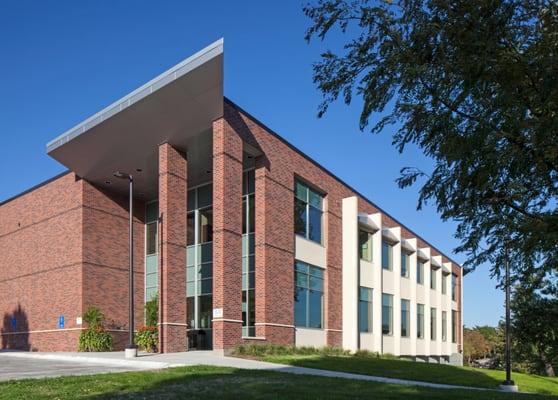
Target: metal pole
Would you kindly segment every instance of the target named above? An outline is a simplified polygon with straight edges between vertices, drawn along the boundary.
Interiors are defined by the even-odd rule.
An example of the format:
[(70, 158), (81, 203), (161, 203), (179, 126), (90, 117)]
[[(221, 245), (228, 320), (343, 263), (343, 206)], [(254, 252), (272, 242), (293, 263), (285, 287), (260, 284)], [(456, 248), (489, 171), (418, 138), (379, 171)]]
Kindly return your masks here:
[(135, 348), (134, 337), (134, 274), (133, 264), (134, 262), (133, 256), (134, 252), (133, 251), (133, 179), (132, 175), (129, 175), (129, 341), (128, 348), (133, 349)]
[(506, 273), (505, 282), (505, 306), (506, 310), (505, 325), (505, 345), (506, 347), (505, 352), (506, 374), (506, 379), (503, 385), (514, 385), (514, 383), (511, 379), (511, 351), (510, 328), (510, 282), (509, 259), (508, 250), (506, 246), (505, 253), (505, 275)]

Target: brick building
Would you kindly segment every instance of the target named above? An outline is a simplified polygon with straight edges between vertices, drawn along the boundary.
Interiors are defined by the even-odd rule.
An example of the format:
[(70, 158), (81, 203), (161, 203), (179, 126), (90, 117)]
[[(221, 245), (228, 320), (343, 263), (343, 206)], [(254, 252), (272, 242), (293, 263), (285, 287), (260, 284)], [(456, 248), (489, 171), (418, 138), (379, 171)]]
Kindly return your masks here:
[(197, 349), (227, 350), (241, 343), (275, 343), (318, 346), (333, 345), (353, 350), (362, 349), (444, 362), (460, 362), (462, 335), (462, 269), (451, 259), (305, 155), (223, 95), (223, 42), (219, 40), (48, 143), (46, 152), (69, 169), (65, 173), (0, 204), (0, 302), (2, 347), (49, 351), (75, 350), (82, 326), (81, 317), (89, 304), (98, 307), (107, 315), (107, 327), (115, 339), (115, 348), (122, 348), (126, 342), (128, 314), (128, 181), (113, 178), (114, 171), (124, 171), (134, 176), (135, 321), (143, 322), (145, 301), (159, 295), (160, 351), (169, 352)]

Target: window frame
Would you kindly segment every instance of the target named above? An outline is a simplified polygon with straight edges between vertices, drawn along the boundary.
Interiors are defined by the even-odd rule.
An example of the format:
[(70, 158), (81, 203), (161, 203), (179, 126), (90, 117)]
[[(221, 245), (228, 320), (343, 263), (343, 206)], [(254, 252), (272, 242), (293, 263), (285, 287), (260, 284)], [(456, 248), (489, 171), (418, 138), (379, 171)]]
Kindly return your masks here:
[(430, 340), (432, 341), (436, 341), (437, 339), (437, 315), (436, 308), (432, 307), (430, 309)]
[[(405, 338), (409, 338), (410, 336), (410, 300), (401, 298), (400, 305), (401, 310), (400, 333), (400, 337)], [(405, 328), (406, 332), (405, 334), (403, 333), (404, 325), (404, 320), (405, 322)], [(406, 304), (405, 311), (403, 305)], [(405, 312), (405, 317), (404, 315)]]
[[(359, 285), (359, 295), (358, 318), (358, 325), (359, 333), (373, 333), (373, 288), (364, 287)], [(363, 316), (361, 313), (361, 305), (365, 302), (367, 309), (367, 315), (366, 315), (368, 322), (367, 321), (368, 330), (362, 330), (361, 321), (362, 323)], [(368, 291), (368, 299), (363, 299), (364, 296), (362, 296), (363, 291)]]
[[(406, 278), (409, 279), (410, 277), (410, 253), (402, 249), (401, 252), (401, 265), (400, 274), (402, 278)], [(404, 270), (403, 269), (403, 265), (405, 264), (405, 274), (403, 274)], [(404, 264), (403, 260), (406, 260)]]
[[(299, 260), (295, 259), (294, 268), (294, 294), (295, 298), (294, 301), (294, 323), (295, 327), (309, 329), (324, 330), (324, 299), (325, 269)], [(318, 327), (311, 326), (311, 314), (310, 305), (311, 307), (310, 296), (311, 292), (320, 294), (320, 326)], [(299, 288), (304, 291), (305, 299), (305, 321), (303, 325), (297, 324), (296, 309), (296, 296)], [(321, 290), (312, 288), (311, 282), (311, 278), (317, 279), (321, 280)], [(306, 286), (302, 286), (298, 284), (299, 280), (297, 274), (302, 274), (306, 275)], [(297, 269), (297, 265), (306, 267), (307, 272), (299, 271)], [(321, 271), (318, 273), (315, 271)]]
[(446, 295), (447, 293), (447, 278), (448, 274), (444, 274), (442, 271), (441, 286), (441, 291), (442, 295)]
[(424, 304), (418, 303), (417, 304), (417, 334), (417, 339), (423, 340), (425, 335), (424, 326), (424, 316), (425, 318), (424, 309)]
[[(241, 292), (242, 298), (241, 302), (242, 312), (246, 318), (242, 317), (242, 337), (255, 337), (255, 309), (256, 289), (255, 258), (255, 215), (252, 216), (250, 210), (252, 204), (253, 206), (253, 212), (255, 213), (255, 169), (250, 169), (243, 172), (243, 189), (242, 202), (243, 212), (242, 251), (242, 283)], [(250, 285), (252, 273), (254, 277), (253, 282), (253, 287)], [(252, 310), (254, 314), (254, 321), (252, 321), (251, 316)], [(253, 259), (254, 271), (251, 270), (252, 260)], [(253, 296), (253, 302), (250, 300)], [(254, 225), (252, 228), (252, 221)]]
[[(368, 262), (372, 262), (373, 260), (373, 233), (367, 230), (360, 228), (358, 229), (359, 253), (359, 259)], [(367, 245), (368, 249), (368, 256), (367, 258), (363, 257), (363, 247), (365, 243)], [(361, 240), (361, 234), (366, 234), (367, 238), (365, 242), (363, 243)]]
[[(145, 220), (144, 229), (144, 304), (146, 303), (158, 295), (159, 273), (159, 262), (158, 258), (159, 250), (158, 242), (159, 236), (159, 211), (158, 200), (153, 200), (146, 203), (144, 209)], [(148, 226), (155, 226), (155, 252), (148, 254)], [(153, 259), (155, 260), (156, 268), (155, 272), (148, 273), (148, 261)], [(148, 276), (156, 275), (156, 281), (155, 285), (148, 285)], [(155, 204), (156, 206), (156, 212), (150, 216), (150, 208)], [(148, 297), (148, 291), (155, 288), (154, 294)], [(144, 313), (144, 323), (145, 321), (145, 311)]]
[[(296, 231), (296, 219), (294, 226), (295, 230), (295, 234), (313, 242), (323, 246), (324, 240), (324, 222), (323, 213), (325, 197), (322, 191), (317, 189), (303, 181), (297, 178), (295, 179), (294, 198), (294, 210), (293, 217), (297, 211), (296, 204), (297, 200), (304, 203), (305, 222), (304, 235)], [(310, 213), (311, 209), (319, 211), (320, 219), (320, 223), (319, 242), (310, 237), (311, 230), (310, 229), (311, 222)], [(319, 208), (311, 202), (311, 194), (320, 199), (320, 203)], [(297, 188), (299, 185), (305, 189), (305, 194), (304, 199), (299, 196)]]
[[(386, 293), (382, 293), (382, 335), (389, 336), (393, 336), (394, 331), (393, 330), (393, 297), (395, 297), (391, 294)], [(385, 307), (388, 307), (389, 313), (389, 329), (387, 333), (385, 332), (384, 327), (384, 317)], [(385, 299), (389, 299), (389, 305), (385, 305), (384, 302)]]
[(424, 285), (424, 271), (425, 263), (419, 260), (417, 260), (417, 281), (416, 283), (420, 285)]
[(430, 269), (430, 289), (436, 291), (437, 289), (436, 270), (431, 264)]
[[(383, 269), (387, 271), (393, 271), (393, 251), (394, 245), (383, 239), (382, 242), (382, 258), (381, 262), (382, 268)], [(387, 250), (387, 258), (388, 266), (384, 265), (384, 251)]]

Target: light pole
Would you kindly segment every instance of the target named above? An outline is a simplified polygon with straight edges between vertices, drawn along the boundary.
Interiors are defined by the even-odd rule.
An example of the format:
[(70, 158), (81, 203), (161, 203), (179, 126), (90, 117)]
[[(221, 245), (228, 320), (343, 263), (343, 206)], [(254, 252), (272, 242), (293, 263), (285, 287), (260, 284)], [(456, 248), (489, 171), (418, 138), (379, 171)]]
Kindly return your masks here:
[(134, 296), (133, 256), (133, 175), (118, 171), (112, 175), (120, 179), (127, 179), (129, 182), (129, 340), (125, 350), (125, 358), (132, 358), (137, 356), (137, 347), (134, 341)]
[(511, 378), (511, 343), (510, 326), (511, 322), (510, 313), (510, 282), (509, 259), (508, 249), (506, 245), (505, 252), (505, 353), (506, 375), (506, 380), (502, 383), (501, 388), (506, 391), (517, 392), (518, 388)]

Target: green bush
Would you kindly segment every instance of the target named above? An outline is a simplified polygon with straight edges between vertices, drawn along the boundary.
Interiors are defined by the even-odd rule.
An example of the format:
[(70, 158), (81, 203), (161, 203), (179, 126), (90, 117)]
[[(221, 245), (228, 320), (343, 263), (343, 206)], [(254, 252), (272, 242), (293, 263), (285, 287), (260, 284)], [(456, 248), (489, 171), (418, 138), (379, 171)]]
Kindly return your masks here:
[(157, 326), (158, 322), (158, 297), (157, 293), (154, 297), (145, 303), (145, 310), (146, 326)]
[(104, 329), (104, 315), (97, 307), (89, 306), (86, 311), (83, 317), (88, 326), (87, 329), (80, 333), (78, 344), (78, 351), (83, 352), (108, 351), (112, 351), (113, 340), (112, 335)]
[(156, 352), (158, 343), (158, 330), (156, 326), (144, 326), (139, 329), (135, 334), (135, 341), (139, 348), (148, 352)]
[(111, 334), (107, 332), (102, 328), (90, 328), (81, 332), (79, 338), (78, 347), (78, 351), (83, 352), (91, 352), (112, 351), (113, 339)]
[(319, 348), (302, 346), (304, 347), (288, 346), (271, 344), (238, 345), (233, 351), (233, 355), (259, 357), (268, 356), (272, 356), (276, 355), (280, 356), (285, 355), (312, 355), (335, 356), (346, 356), (350, 354), (349, 350), (344, 350), (338, 347), (323, 347)]

